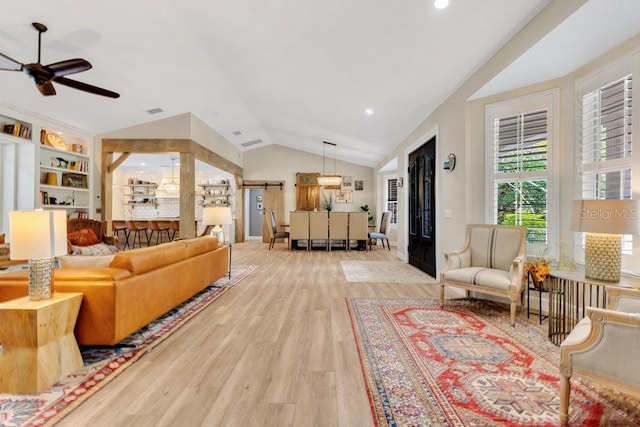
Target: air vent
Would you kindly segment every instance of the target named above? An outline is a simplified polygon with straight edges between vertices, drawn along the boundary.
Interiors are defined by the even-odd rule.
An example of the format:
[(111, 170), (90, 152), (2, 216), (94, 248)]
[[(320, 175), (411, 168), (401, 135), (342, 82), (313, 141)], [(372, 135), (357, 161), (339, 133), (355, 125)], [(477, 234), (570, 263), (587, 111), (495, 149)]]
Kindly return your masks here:
[(233, 132), (233, 135), (238, 136), (239, 136), (243, 133), (241, 131), (237, 130)]
[(163, 112), (164, 111), (160, 108), (155, 108), (147, 110), (147, 113), (151, 114), (155, 114)]
[(263, 143), (264, 142), (260, 139), (256, 139), (258, 140), (255, 140), (247, 142), (241, 144), (241, 146), (246, 147), (248, 147), (254, 145)]

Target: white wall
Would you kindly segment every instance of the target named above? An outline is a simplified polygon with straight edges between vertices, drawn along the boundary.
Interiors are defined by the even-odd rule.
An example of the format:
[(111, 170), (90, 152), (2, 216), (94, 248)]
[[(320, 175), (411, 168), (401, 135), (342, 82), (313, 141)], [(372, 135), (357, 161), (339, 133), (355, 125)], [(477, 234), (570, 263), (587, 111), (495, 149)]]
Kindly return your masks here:
[[(244, 180), (280, 180), (285, 181), (284, 222), (289, 222), (289, 212), (295, 210), (296, 202), (296, 190), (295, 185), (297, 172), (310, 173), (322, 173), (323, 157), (305, 152), (273, 144), (243, 152)], [(360, 211), (360, 206), (365, 205), (374, 206), (374, 174), (372, 168), (336, 160), (335, 173), (341, 175), (350, 175), (353, 181), (358, 180), (364, 180), (364, 186), (362, 191), (353, 191), (352, 203), (334, 203), (334, 211)], [(326, 173), (333, 172), (333, 157), (331, 157), (331, 169)], [(327, 196), (335, 190), (324, 190)]]

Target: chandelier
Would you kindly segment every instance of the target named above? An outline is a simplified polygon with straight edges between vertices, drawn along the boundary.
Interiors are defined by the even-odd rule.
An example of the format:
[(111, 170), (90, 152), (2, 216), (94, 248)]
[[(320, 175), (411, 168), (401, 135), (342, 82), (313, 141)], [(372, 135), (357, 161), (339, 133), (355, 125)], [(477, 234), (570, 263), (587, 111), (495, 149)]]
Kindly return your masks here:
[[(335, 155), (336, 144), (334, 143), (323, 141), (323, 174), (317, 178), (317, 183), (321, 186), (340, 186), (342, 182), (342, 177), (335, 174), (335, 164), (336, 160)], [(328, 145), (333, 146), (334, 152), (334, 175), (325, 175), (326, 151), (326, 146)]]

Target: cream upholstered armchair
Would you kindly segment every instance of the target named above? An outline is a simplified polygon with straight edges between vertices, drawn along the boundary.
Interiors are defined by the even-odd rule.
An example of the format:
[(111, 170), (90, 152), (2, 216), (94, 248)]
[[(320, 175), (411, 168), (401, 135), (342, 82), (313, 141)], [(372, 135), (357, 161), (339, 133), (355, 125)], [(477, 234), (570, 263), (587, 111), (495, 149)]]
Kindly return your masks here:
[(585, 318), (580, 321), (561, 345), (560, 378), (560, 422), (567, 424), (570, 394), (570, 377), (575, 373), (582, 377), (609, 387), (629, 394), (637, 398), (640, 397), (640, 371), (637, 364), (640, 359), (640, 301), (640, 290), (610, 286), (606, 288), (608, 301), (606, 309), (587, 307)]
[(524, 273), (526, 227), (484, 224), (467, 225), (465, 246), (457, 251), (445, 254), (445, 266), (440, 275), (440, 306), (444, 307), (444, 293), (445, 285), (465, 289), (468, 297), (470, 291), (508, 298), (510, 302), (511, 325), (515, 325), (517, 299), (523, 297), (524, 283), (523, 277)]

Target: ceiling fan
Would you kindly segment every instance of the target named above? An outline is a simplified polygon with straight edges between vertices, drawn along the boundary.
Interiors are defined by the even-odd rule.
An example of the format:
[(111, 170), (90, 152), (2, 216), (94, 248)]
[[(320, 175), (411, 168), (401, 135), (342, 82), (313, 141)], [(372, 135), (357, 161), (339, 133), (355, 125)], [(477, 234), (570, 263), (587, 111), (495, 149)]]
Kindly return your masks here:
[(33, 27), (38, 31), (38, 59), (36, 63), (32, 63), (24, 64), (0, 52), (0, 56), (20, 66), (20, 68), (0, 68), (0, 70), (11, 71), (21, 71), (33, 78), (40, 93), (45, 96), (51, 96), (56, 94), (53, 82), (86, 92), (112, 98), (117, 98), (121, 95), (115, 92), (65, 77), (67, 75), (78, 73), (91, 69), (92, 65), (84, 59), (78, 58), (65, 60), (46, 65), (42, 65), (40, 61), (41, 53), (41, 39), (42, 33), (46, 32), (47, 28), (44, 24), (38, 23), (32, 23)]

